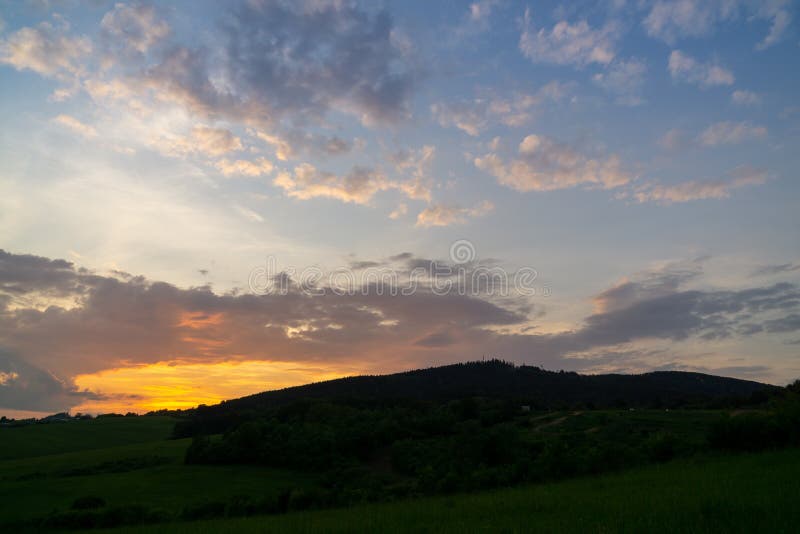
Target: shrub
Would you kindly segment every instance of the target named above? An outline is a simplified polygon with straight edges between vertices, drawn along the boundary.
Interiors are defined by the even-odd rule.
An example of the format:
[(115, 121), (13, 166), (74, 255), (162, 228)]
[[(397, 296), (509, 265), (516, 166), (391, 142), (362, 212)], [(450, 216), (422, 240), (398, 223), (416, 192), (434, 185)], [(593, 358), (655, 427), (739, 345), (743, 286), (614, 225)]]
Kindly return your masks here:
[(100, 497), (94, 496), (84, 496), (78, 498), (74, 500), (71, 506), (71, 510), (91, 510), (104, 507), (106, 504), (105, 500)]

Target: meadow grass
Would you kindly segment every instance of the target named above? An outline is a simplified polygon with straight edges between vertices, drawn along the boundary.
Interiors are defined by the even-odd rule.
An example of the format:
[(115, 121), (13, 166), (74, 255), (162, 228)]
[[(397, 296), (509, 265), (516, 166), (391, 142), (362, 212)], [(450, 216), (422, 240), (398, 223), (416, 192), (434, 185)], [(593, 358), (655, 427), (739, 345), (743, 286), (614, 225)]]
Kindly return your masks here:
[(800, 494), (800, 451), (788, 450), (767, 453), (695, 458), (608, 475), (478, 493), (409, 500), (339, 509), (288, 513), (284, 515), (166, 524), (114, 530), (127, 533), (150, 532), (168, 534), (190, 533), (251, 532), (534, 532), (796, 532), (800, 521), (797, 499)]
[(15, 459), (110, 447), (135, 443), (149, 442), (166, 439), (171, 433), (176, 420), (170, 417), (149, 416), (147, 417), (105, 417), (96, 419), (0, 428), (0, 460)]
[[(0, 461), (0, 524), (23, 520), (43, 517), (52, 511), (68, 510), (76, 498), (89, 496), (100, 497), (110, 506), (139, 504), (176, 515), (187, 505), (213, 501), (227, 502), (236, 495), (260, 496), (269, 495), (291, 488), (303, 488), (313, 483), (313, 476), (295, 472), (256, 466), (238, 466), (184, 465), (183, 458), (191, 439), (159, 441)], [(67, 426), (77, 423), (66, 423), (58, 426)]]
[[(675, 531), (697, 532), (746, 531), (794, 532), (800, 524), (800, 508), (795, 504), (800, 491), (800, 450), (788, 450), (747, 455), (707, 455), (611, 474), (476, 493), (416, 499), (335, 509), (290, 512), (286, 514), (190, 522), (175, 521), (138, 528), (118, 529), (114, 532), (247, 532), (314, 531), (515, 532), (535, 530), (576, 532)], [(80, 497), (101, 497), (108, 507), (138, 505), (165, 512), (164, 518), (178, 518), (185, 509), (205, 503), (228, 503), (239, 495), (254, 498), (272, 496), (290, 489), (314, 488), (319, 482), (314, 474), (249, 465), (185, 465), (183, 459), (190, 440), (167, 440), (174, 420), (158, 417), (116, 418), (0, 429), (0, 462), (0, 525), (33, 525), (52, 512), (64, 513)], [(590, 433), (614, 441), (627, 433), (666, 428), (690, 442), (705, 439), (702, 430), (721, 412), (622, 411), (555, 412), (531, 415), (531, 437), (559, 439)]]

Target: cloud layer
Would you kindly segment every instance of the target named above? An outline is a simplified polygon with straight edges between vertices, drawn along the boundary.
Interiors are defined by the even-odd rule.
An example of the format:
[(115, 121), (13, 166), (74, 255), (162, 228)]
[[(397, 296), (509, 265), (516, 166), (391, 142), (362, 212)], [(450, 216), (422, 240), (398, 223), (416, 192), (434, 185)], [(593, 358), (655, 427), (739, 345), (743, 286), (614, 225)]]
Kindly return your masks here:
[[(161, 362), (210, 363), (258, 360), (323, 365), (342, 365), (385, 370), (474, 357), (484, 351), (553, 368), (588, 368), (596, 363), (584, 355), (644, 340), (716, 339), (769, 333), (790, 334), (800, 329), (800, 288), (788, 282), (741, 289), (687, 289), (702, 273), (701, 261), (673, 264), (625, 280), (595, 296), (595, 311), (570, 329), (550, 334), (519, 333), (532, 319), (530, 306), (523, 297), (503, 302), (492, 297), (492, 292), (470, 295), (443, 293), (424, 283), (414, 293), (393, 295), (368, 284), (355, 292), (314, 294), (304, 290), (292, 278), (285, 278), (285, 291), (266, 294), (216, 294), (207, 287), (183, 289), (123, 273), (104, 277), (76, 267), (70, 262), (2, 252), (0, 256), (0, 336), (1, 360), (0, 407), (20, 409), (52, 409), (77, 405), (89, 398), (102, 398), (103, 391), (79, 391), (72, 381), (73, 377), (111, 369)], [(383, 262), (360, 263), (359, 269), (391, 264), (399, 274), (422, 268), (428, 275), (454, 266), (402, 253)], [(476, 264), (469, 271), (487, 268)]]

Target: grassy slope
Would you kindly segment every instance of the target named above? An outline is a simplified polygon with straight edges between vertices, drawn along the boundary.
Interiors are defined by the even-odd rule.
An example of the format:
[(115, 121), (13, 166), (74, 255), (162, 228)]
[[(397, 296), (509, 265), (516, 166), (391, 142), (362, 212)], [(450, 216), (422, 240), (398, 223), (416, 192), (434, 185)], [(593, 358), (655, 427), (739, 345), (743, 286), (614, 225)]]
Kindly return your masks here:
[(154, 416), (129, 418), (115, 417), (57, 423), (32, 425), (21, 427), (0, 428), (0, 460), (31, 457), (77, 451), (164, 440), (170, 435), (175, 421), (171, 418)]
[(576, 532), (794, 532), (800, 522), (800, 511), (796, 499), (800, 492), (800, 450), (785, 451), (675, 462), (611, 475), (468, 495), (422, 499), (341, 509), (227, 520), (168, 524), (140, 529), (122, 529), (114, 532), (194, 533), (292, 531), (304, 532), (397, 531), (431, 532), (521, 531)]
[[(66, 447), (87, 449), (80, 451), (4, 460), (0, 461), (0, 523), (42, 516), (53, 510), (66, 510), (78, 496), (101, 496), (109, 505), (142, 504), (177, 513), (186, 505), (211, 500), (227, 501), (235, 495), (259, 495), (294, 487), (303, 487), (311, 483), (311, 477), (292, 472), (251, 466), (188, 466), (183, 464), (183, 457), (190, 439), (166, 441), (159, 422), (145, 426), (138, 423), (150, 418), (115, 419), (130, 426), (122, 429), (122, 436), (116, 435), (118, 425), (87, 425), (90, 421), (7, 429), (9, 435), (29, 428), (36, 431), (25, 435), (48, 438), (47, 443), (55, 443), (58, 437), (67, 437)], [(156, 464), (113, 473), (114, 461), (146, 461), (156, 459)], [(123, 435), (133, 441), (147, 438), (149, 428), (150, 442), (116, 446), (107, 446), (121, 441)], [(81, 468), (98, 471), (87, 475), (75, 476), (69, 472)], [(16, 437), (10, 446), (3, 442), (0, 448), (7, 453), (21, 441)], [(87, 436), (65, 431), (74, 429), (86, 432)]]

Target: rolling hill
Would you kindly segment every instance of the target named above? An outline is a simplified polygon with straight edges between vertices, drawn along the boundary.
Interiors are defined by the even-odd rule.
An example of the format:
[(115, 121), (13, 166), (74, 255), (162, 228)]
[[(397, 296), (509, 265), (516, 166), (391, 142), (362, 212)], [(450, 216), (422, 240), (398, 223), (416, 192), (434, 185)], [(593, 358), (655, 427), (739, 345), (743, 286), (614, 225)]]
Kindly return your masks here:
[(195, 415), (210, 417), (272, 408), (303, 400), (368, 401), (418, 400), (439, 402), (470, 397), (486, 397), (515, 400), (534, 409), (560, 409), (578, 406), (621, 408), (626, 407), (675, 407), (707, 404), (716, 400), (742, 398), (776, 389), (776, 386), (751, 381), (692, 372), (664, 371), (633, 375), (616, 374), (584, 375), (571, 372), (554, 372), (531, 366), (518, 366), (497, 360), (482, 362), (470, 362), (384, 375), (355, 376), (264, 392), (223, 402), (213, 406), (202, 406), (194, 410)]

